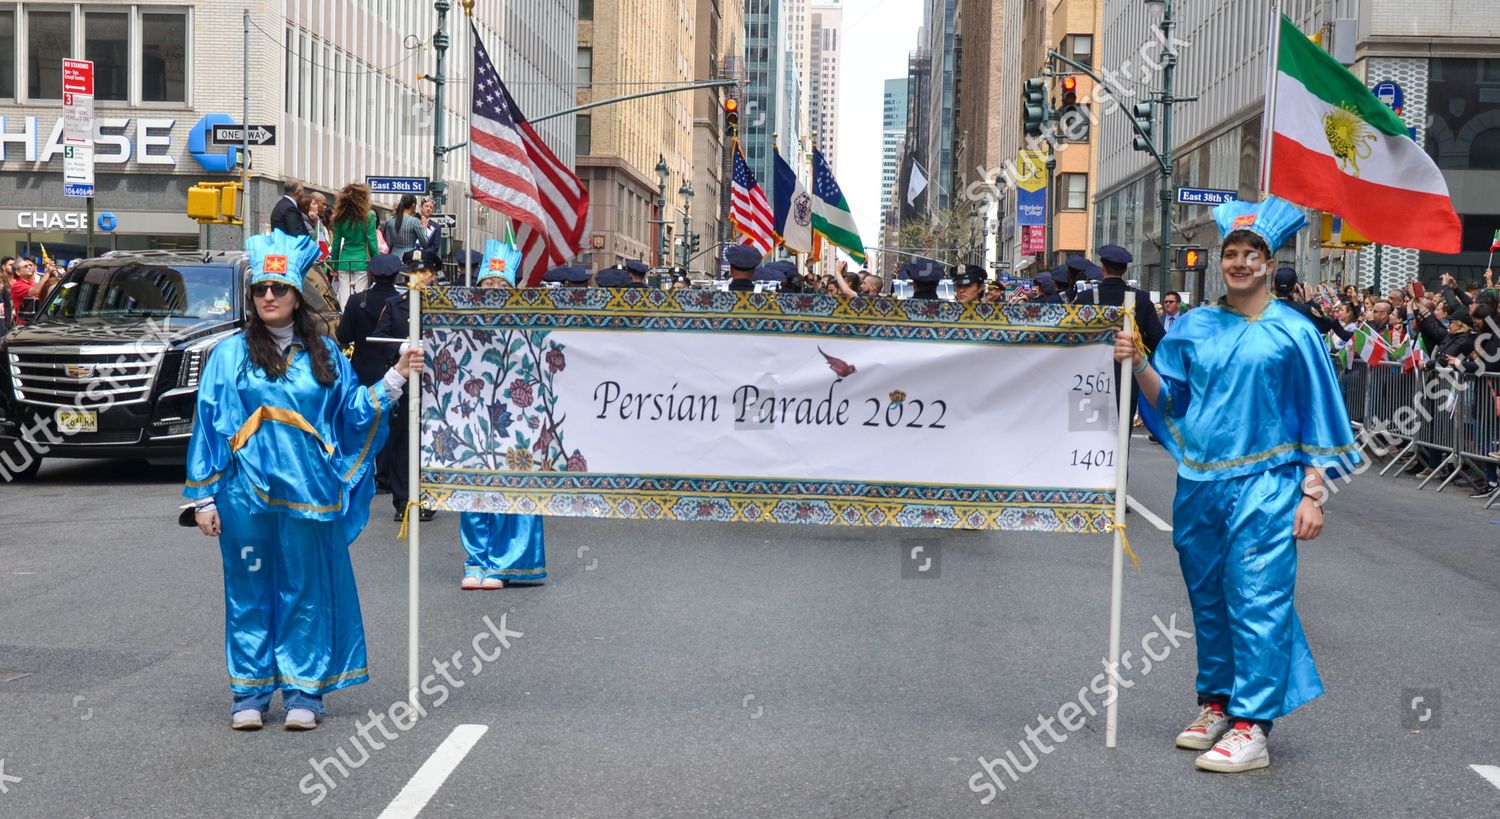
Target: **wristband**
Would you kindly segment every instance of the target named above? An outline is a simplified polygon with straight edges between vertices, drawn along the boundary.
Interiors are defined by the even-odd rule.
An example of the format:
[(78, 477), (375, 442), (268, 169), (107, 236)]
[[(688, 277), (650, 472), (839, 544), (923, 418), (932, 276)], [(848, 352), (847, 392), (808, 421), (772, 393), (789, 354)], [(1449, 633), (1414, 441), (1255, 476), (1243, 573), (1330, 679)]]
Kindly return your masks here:
[(1133, 374), (1138, 375), (1144, 372), (1150, 365), (1149, 359), (1144, 360), (1141, 366), (1137, 368), (1133, 368)]

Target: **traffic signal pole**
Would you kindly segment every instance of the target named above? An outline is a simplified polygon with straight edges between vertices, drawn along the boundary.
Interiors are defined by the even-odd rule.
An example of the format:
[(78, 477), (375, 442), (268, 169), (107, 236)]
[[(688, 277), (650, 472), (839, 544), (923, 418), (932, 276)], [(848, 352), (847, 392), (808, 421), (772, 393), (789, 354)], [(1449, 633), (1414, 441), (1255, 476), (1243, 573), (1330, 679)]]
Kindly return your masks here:
[[(1174, 24), (1172, 0), (1166, 0), (1160, 29), (1162, 33), (1163, 90), (1160, 96), (1161, 141), (1159, 148), (1163, 176), (1159, 194), (1161, 227), (1161, 278), (1158, 292), (1168, 289), (1170, 264), (1173, 259), (1172, 236), (1172, 208), (1174, 197), (1172, 122), (1173, 105), (1177, 101), (1173, 95), (1174, 72), (1178, 57), (1171, 46)], [(1146, 283), (1148, 292), (1153, 289), (1149, 279)]]

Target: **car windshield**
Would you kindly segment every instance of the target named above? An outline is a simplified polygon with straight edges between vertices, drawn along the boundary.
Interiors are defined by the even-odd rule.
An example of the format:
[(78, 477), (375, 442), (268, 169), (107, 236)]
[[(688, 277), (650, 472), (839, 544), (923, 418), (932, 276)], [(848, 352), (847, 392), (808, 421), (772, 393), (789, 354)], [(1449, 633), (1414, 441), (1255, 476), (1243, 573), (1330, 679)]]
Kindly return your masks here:
[(70, 272), (54, 290), (41, 314), (49, 321), (93, 320), (130, 320), (142, 318), (183, 319), (190, 321), (232, 320), (239, 297), (235, 269), (232, 265), (214, 264), (172, 266), (140, 263), (131, 263), (119, 266), (87, 265)]

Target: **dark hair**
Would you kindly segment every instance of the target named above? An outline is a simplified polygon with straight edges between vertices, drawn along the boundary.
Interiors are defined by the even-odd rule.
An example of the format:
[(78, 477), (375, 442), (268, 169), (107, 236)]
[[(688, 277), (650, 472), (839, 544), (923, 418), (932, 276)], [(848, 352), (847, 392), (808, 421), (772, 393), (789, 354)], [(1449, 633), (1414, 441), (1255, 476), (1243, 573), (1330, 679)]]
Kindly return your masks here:
[[(1107, 261), (1105, 261), (1100, 265), (1105, 274), (1114, 277), (1123, 277), (1127, 271), (1128, 266)], [(1078, 275), (1082, 276), (1085, 275), (1085, 271), (1079, 271)]]
[(409, 193), (402, 196), (395, 211), (396, 215), (405, 215), (409, 209), (415, 209), (417, 203), (417, 199), (415, 195)]
[(370, 208), (370, 189), (364, 183), (350, 183), (339, 191), (332, 211), (331, 222), (338, 223), (353, 221), (362, 226), (367, 218)]
[(1181, 298), (1180, 292), (1172, 291), (1167, 291), (1162, 294), (1163, 303), (1167, 297), (1173, 297), (1177, 299), (1180, 304)]
[(1245, 229), (1240, 229), (1232, 231), (1224, 237), (1221, 247), (1221, 252), (1232, 244), (1246, 244), (1266, 257), (1268, 261), (1273, 257), (1266, 242), (1260, 235)]
[[(337, 372), (332, 364), (320, 323), (312, 310), (307, 307), (299, 292), (293, 314), (294, 336), (303, 346), (309, 356), (312, 373), (321, 386), (332, 386), (337, 380)], [(289, 359), (281, 351), (254, 306), (253, 296), (247, 292), (246, 301), (252, 305), (246, 316), (245, 334), (251, 363), (265, 373), (272, 381), (285, 376)]]

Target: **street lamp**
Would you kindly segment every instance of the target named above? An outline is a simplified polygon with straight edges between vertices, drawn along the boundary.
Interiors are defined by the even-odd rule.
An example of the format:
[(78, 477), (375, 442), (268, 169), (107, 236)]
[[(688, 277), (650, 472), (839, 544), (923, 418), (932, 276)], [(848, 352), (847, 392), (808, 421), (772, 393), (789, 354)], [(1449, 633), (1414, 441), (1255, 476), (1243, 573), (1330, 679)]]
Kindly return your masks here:
[(665, 194), (669, 172), (663, 155), (659, 155), (659, 160), (655, 168), (659, 181), (658, 195), (656, 202), (658, 219), (652, 222), (657, 225), (659, 239), (658, 248), (657, 267), (663, 267), (667, 258), (667, 240), (665, 226), (667, 222), (665, 208), (666, 203)]
[(692, 233), (691, 228), (691, 201), (694, 195), (694, 191), (690, 181), (685, 180), (678, 192), (683, 199), (683, 230), (680, 236), (682, 244), (682, 262), (683, 272), (686, 273), (690, 258)]

